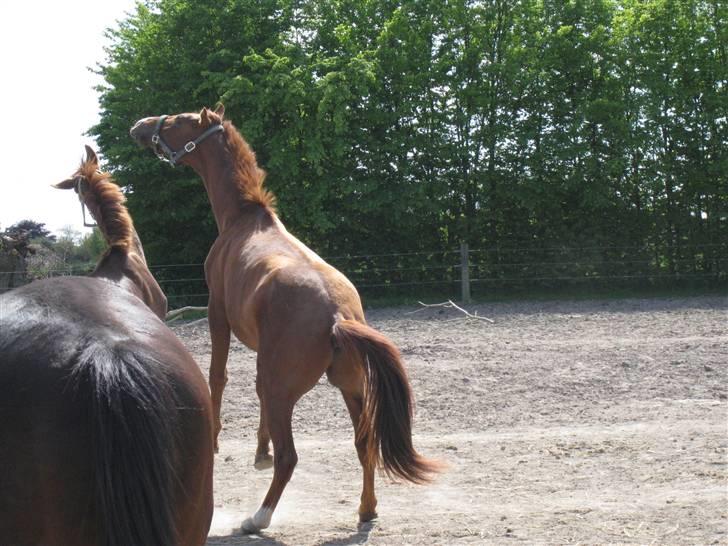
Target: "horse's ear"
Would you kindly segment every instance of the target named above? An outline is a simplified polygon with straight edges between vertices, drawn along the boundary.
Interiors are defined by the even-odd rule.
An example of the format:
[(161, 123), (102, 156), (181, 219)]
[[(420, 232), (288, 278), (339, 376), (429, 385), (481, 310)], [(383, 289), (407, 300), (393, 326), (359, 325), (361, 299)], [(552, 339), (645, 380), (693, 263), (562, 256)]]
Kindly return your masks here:
[(99, 163), (98, 158), (95, 152), (90, 146), (86, 145), (85, 144), (86, 154), (86, 163), (90, 162), (92, 164), (97, 167)]
[(63, 180), (63, 181), (56, 184), (52, 184), (52, 186), (58, 189), (73, 189), (75, 188), (77, 184), (77, 180), (74, 178), (68, 178), (70, 179)]
[(225, 109), (224, 105), (220, 102), (218, 102), (214, 112), (216, 114), (222, 119), (223, 119), (225, 111)]
[(203, 108), (200, 112), (200, 124), (203, 128), (209, 126), (211, 121), (210, 118), (210, 112), (207, 107), (203, 107)]

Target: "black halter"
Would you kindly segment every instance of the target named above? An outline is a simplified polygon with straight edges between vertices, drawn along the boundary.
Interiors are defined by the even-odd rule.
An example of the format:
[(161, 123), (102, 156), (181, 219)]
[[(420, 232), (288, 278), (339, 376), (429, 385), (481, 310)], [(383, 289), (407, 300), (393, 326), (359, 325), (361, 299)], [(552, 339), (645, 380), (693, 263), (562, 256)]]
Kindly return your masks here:
[(180, 150), (176, 151), (172, 150), (162, 138), (160, 133), (164, 122), (168, 115), (161, 115), (158, 120), (153, 134), (151, 139), (153, 146), (153, 150), (160, 159), (169, 161), (172, 166), (175, 166), (179, 159), (188, 153), (192, 152), (197, 146), (201, 142), (214, 133), (225, 130), (221, 123), (210, 127), (194, 140), (186, 143)]

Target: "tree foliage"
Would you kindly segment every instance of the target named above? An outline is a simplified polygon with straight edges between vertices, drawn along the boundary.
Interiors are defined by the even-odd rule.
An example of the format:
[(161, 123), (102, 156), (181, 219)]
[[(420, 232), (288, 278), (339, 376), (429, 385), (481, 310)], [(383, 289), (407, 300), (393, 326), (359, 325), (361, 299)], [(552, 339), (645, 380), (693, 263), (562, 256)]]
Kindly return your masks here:
[(22, 220), (10, 226), (4, 230), (3, 234), (10, 237), (25, 237), (37, 243), (42, 243), (49, 244), (55, 242), (56, 238), (45, 226), (45, 223), (38, 222), (28, 219)]
[(83, 236), (71, 226), (64, 226), (58, 235), (53, 235), (42, 223), (31, 220), (22, 220), (0, 232), (0, 293), (9, 289), (37, 279), (60, 275), (85, 274), (90, 273), (107, 248), (107, 244), (101, 232), (97, 228)]
[(566, 269), (548, 266), (551, 275), (725, 274), (728, 236), (726, 6), (718, 0), (451, 0), (317, 0), (309, 3), (298, 0), (148, 0), (111, 32), (107, 61), (100, 67), (102, 120), (93, 130), (118, 180), (128, 189), (129, 204), (151, 260), (158, 263), (201, 262), (216, 230), (201, 184), (190, 170), (173, 170), (137, 148), (127, 136), (129, 126), (140, 117), (195, 109), (223, 100), (226, 111), (256, 151), (285, 222), (293, 232), (325, 256), (452, 250), (462, 241), (484, 251), (478, 259), (476, 276), (489, 279), (535, 276), (551, 257), (547, 249), (561, 248)]

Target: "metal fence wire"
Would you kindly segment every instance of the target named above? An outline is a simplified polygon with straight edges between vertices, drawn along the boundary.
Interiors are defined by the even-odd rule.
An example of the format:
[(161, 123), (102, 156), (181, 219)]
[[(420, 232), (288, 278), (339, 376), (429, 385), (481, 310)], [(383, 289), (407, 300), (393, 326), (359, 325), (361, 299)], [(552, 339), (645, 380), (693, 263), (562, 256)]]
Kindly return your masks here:
[[(728, 242), (683, 248), (680, 255), (668, 260), (650, 247), (613, 246), (532, 248), (515, 246), (469, 249), (466, 244), (457, 249), (362, 255), (329, 256), (324, 259), (343, 273), (354, 283), (364, 298), (392, 298), (432, 294), (468, 300), (472, 297), (487, 297), (495, 292), (512, 293), (524, 291), (625, 288), (638, 289), (677, 287), (711, 288), (728, 286)], [(205, 305), (208, 299), (203, 263), (150, 264), (150, 269), (167, 295), (172, 308), (188, 305)], [(24, 283), (38, 278), (65, 275), (86, 275), (94, 269), (89, 265), (50, 269), (35, 275), (31, 273), (24, 278)], [(0, 292), (12, 289), (3, 280), (3, 275), (17, 276), (17, 272), (0, 271)]]

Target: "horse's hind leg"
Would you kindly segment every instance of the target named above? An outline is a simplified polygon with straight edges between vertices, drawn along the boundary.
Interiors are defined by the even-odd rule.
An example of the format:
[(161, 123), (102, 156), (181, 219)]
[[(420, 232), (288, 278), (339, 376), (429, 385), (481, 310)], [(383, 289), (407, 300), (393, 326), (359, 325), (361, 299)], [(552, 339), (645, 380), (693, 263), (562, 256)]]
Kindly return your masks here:
[(377, 501), (374, 490), (374, 482), (376, 461), (373, 454), (368, 453), (366, 434), (358, 434), (359, 428), (359, 423), (363, 406), (363, 400), (360, 394), (355, 395), (342, 391), (343, 396), (351, 418), (355, 433), (355, 444), (357, 452), (363, 471), (363, 488), (361, 496), (361, 501), (359, 509), (359, 517), (361, 522), (369, 521), (377, 517), (376, 509)]
[(326, 372), (330, 382), (341, 390), (345, 402), (351, 418), (355, 435), (355, 444), (357, 452), (363, 471), (363, 487), (359, 512), (360, 521), (365, 522), (377, 517), (376, 509), (377, 501), (374, 490), (374, 485), (376, 461), (376, 453), (369, 453), (368, 446), (368, 438), (366, 433), (359, 434), (359, 425), (363, 409), (364, 374), (361, 367), (354, 361), (344, 358), (339, 358), (334, 360)]
[[(245, 532), (254, 533), (269, 526), (274, 511), (298, 461), (292, 433), (291, 423), (294, 406), (301, 396), (313, 388), (331, 362), (331, 349), (326, 336), (326, 343), (320, 343), (314, 335), (303, 336), (279, 332), (278, 336), (267, 343), (261, 343), (258, 358), (258, 369), (257, 386), (264, 414), (264, 421), (273, 446), (273, 479), (261, 506), (255, 514), (243, 522), (241, 529)], [(260, 444), (267, 448), (267, 438), (263, 432)]]

